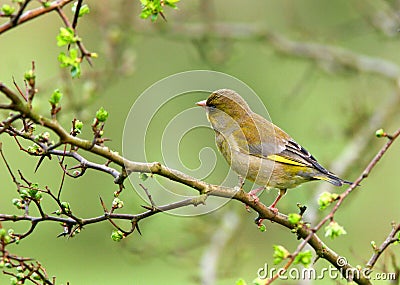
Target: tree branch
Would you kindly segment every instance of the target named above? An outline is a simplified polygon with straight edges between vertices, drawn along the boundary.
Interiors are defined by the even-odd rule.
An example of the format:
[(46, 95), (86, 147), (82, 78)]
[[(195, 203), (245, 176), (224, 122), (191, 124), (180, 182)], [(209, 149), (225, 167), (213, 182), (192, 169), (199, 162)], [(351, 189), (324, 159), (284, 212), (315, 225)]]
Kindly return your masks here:
[[(343, 149), (341, 153), (334, 160), (329, 167), (331, 171), (340, 177), (342, 177), (354, 164), (356, 160), (365, 155), (370, 145), (376, 137), (370, 135), (389, 121), (397, 110), (400, 104), (400, 96), (395, 90), (389, 97), (389, 98), (376, 108), (376, 112), (371, 115), (365, 124), (364, 122), (362, 127), (358, 128), (357, 132), (353, 134), (352, 138)], [(307, 221), (313, 224), (318, 217), (318, 207), (307, 207)], [(320, 183), (315, 191), (314, 200), (317, 200), (322, 193), (330, 190), (331, 185), (327, 183)]]
[(12, 18), (10, 21), (4, 24), (0, 25), (0, 35), (5, 32), (10, 30), (15, 27), (19, 25), (29, 21), (35, 18), (50, 12), (59, 8), (63, 7), (67, 4), (73, 2), (73, 0), (56, 0), (58, 1), (54, 1), (47, 7), (41, 7), (28, 11), (24, 13), (19, 17), (17, 18), (18, 20), (15, 24)]
[(400, 242), (400, 236), (396, 238), (396, 234), (400, 232), (400, 224), (397, 225), (393, 224), (392, 229), (392, 230), (380, 247), (375, 249), (373, 254), (370, 259), (366, 264), (367, 268), (372, 269), (376, 263), (383, 252), (392, 244), (396, 242)]
[(20, 7), (20, 8), (17, 13), (16, 16), (15, 16), (12, 18), (12, 22), (13, 26), (17, 25), (18, 21), (20, 18), (23, 12), (24, 11), (31, 0), (25, 0)]
[[(380, 150), (370, 162), (362, 173), (345, 192), (340, 195), (338, 201), (328, 215), (324, 218), (314, 227), (305, 231), (303, 232), (299, 232), (299, 236), (303, 237), (303, 242), (299, 244), (296, 250), (283, 268), (287, 270), (294, 261), (295, 258), (305, 246), (307, 243), (312, 246), (318, 255), (318, 256), (327, 260), (344, 274), (350, 270), (348, 269), (354, 268), (348, 263), (341, 266), (337, 261), (340, 256), (324, 245), (323, 243), (315, 234), (328, 220), (332, 220), (337, 210), (346, 198), (369, 174), (400, 134), (400, 128), (392, 135), (387, 135), (388, 141)], [(354, 276), (354, 281), (358, 284), (371, 284), (369, 280), (366, 276)], [(269, 284), (278, 278), (282, 272), (278, 272), (264, 284)], [(344, 276), (342, 277), (348, 278), (348, 276)]]
[[(212, 31), (208, 31), (208, 26), (203, 24), (187, 24), (181, 23), (178, 25), (174, 25), (168, 32), (169, 38), (197, 41), (205, 38), (214, 38), (237, 41), (259, 41), (267, 43), (278, 52), (282, 53), (286, 55), (310, 59), (318, 63), (325, 69), (332, 71), (339, 69), (343, 69), (374, 74), (387, 78), (396, 82), (400, 75), (400, 66), (388, 60), (368, 56), (353, 52), (344, 48), (317, 43), (294, 41), (277, 33), (268, 30), (257, 25), (248, 24), (222, 23), (214, 23)], [(147, 34), (147, 30), (140, 30), (138, 33)]]
[[(307, 243), (314, 249), (318, 256), (326, 260), (344, 273), (355, 268), (349, 264), (340, 265), (336, 262), (340, 256), (322, 242), (316, 233), (328, 220), (332, 220), (336, 212), (343, 202), (362, 180), (367, 178), (369, 174), (400, 134), (400, 128), (392, 135), (386, 135), (388, 141), (373, 159), (358, 178), (345, 192), (340, 195), (338, 200), (331, 212), (315, 226), (311, 228), (304, 224), (299, 227), (290, 223), (286, 215), (274, 212), (260, 202), (255, 202), (252, 196), (240, 189), (210, 184), (187, 175), (181, 172), (167, 167), (158, 162), (148, 163), (130, 161), (99, 143), (79, 138), (69, 133), (54, 119), (49, 119), (37, 114), (29, 108), (29, 104), (24, 102), (12, 91), (0, 83), (0, 91), (13, 102), (13, 107), (25, 120), (29, 119), (56, 133), (60, 140), (55, 146), (69, 145), (73, 146), (74, 151), (56, 150), (43, 143), (35, 142), (42, 147), (45, 155), (69, 156), (80, 162), (81, 166), (90, 168), (111, 174), (115, 179), (115, 183), (121, 184), (128, 175), (134, 172), (139, 172), (155, 174), (162, 176), (178, 183), (186, 185), (198, 191), (201, 195), (197, 197), (187, 199), (169, 204), (155, 207), (138, 214), (118, 214), (111, 211), (105, 211), (104, 215), (92, 218), (82, 219), (76, 217), (64, 210), (62, 213), (68, 216), (64, 217), (43, 214), (39, 217), (34, 217), (27, 215), (20, 216), (0, 214), (0, 221), (11, 221), (30, 220), (34, 228), (38, 222), (49, 221), (57, 221), (68, 225), (68, 234), (71, 234), (71, 226), (76, 226), (75, 230), (83, 226), (103, 221), (117, 219), (130, 220), (132, 224), (131, 229), (125, 233), (131, 233), (138, 228), (138, 222), (157, 213), (191, 205), (204, 204), (208, 196), (216, 196), (235, 199), (254, 209), (259, 214), (259, 218), (266, 219), (279, 224), (289, 229), (295, 229), (298, 236), (304, 239), (283, 268), (288, 268), (293, 262), (295, 258)], [(95, 154), (119, 165), (124, 170), (120, 172), (107, 166), (89, 162), (76, 152), (81, 149)], [(371, 284), (365, 276), (355, 276), (354, 280), (359, 284)], [(16, 135), (20, 136), (24, 139), (33, 140), (30, 136), (15, 130), (10, 130)], [(48, 192), (62, 209), (61, 201), (48, 190)], [(271, 283), (276, 277), (275, 275), (267, 284)], [(39, 207), (39, 203), (34, 203)]]

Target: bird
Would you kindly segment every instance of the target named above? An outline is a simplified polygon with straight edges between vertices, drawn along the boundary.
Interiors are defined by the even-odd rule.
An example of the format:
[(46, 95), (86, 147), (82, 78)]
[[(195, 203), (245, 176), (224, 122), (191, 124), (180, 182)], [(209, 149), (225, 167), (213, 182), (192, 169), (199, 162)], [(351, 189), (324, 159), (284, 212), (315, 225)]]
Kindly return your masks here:
[(303, 183), (316, 180), (326, 181), (336, 186), (353, 183), (342, 179), (322, 166), (313, 155), (280, 128), (258, 114), (253, 112), (245, 100), (235, 91), (228, 89), (220, 89), (211, 93), (207, 99), (196, 103), (205, 109), (209, 121), (215, 133), (216, 144), (219, 150), (234, 172), (238, 174), (241, 181), (248, 180), (263, 186), (249, 191), (249, 193), (257, 203), (259, 201), (257, 193), (265, 189), (275, 188), (279, 190), (279, 194), (268, 208), (278, 213), (276, 206), (278, 202), (286, 193), (287, 189), (294, 188)]

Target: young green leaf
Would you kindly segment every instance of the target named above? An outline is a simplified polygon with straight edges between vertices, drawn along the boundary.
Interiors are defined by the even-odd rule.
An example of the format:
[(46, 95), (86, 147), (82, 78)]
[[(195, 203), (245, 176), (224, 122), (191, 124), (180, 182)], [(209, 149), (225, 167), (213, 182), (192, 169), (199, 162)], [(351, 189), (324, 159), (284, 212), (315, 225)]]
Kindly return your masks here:
[(240, 279), (236, 281), (235, 285), (247, 285), (246, 281), (242, 279)]
[(5, 14), (3, 15), (9, 16), (13, 14), (15, 10), (15, 8), (7, 4), (3, 4), (1, 8), (1, 11)]
[(122, 232), (119, 230), (113, 230), (111, 236), (112, 240), (115, 241), (119, 242), (120, 241), (125, 237), (123, 232)]
[(96, 112), (96, 119), (100, 122), (105, 122), (107, 119), (109, 115), (107, 111), (102, 107)]
[(322, 210), (329, 206), (331, 203), (338, 199), (339, 195), (335, 193), (323, 192), (319, 197), (318, 201), (319, 207)]
[(124, 202), (118, 198), (114, 198), (113, 202), (112, 203), (112, 207), (115, 208), (119, 208), (119, 209), (123, 207), (124, 206)]
[(16, 207), (18, 208), (16, 209), (25, 209), (25, 205), (24, 200), (16, 198), (12, 199), (12, 204)]
[(35, 144), (36, 145), (30, 146), (27, 148), (28, 153), (33, 154), (39, 154), (40, 147), (39, 146)]
[(80, 76), (81, 72), (81, 61), (82, 61), (80, 57), (78, 57), (78, 50), (74, 48), (75, 49), (70, 49), (69, 54), (69, 56), (63, 52), (60, 53), (58, 57), (58, 61), (60, 62), (60, 66), (63, 67), (71, 67), (71, 74), (72, 78), (75, 78)]
[(371, 243), (370, 243), (372, 248), (373, 248), (374, 251), (377, 251), (378, 249), (378, 248), (375, 241), (371, 241)]
[(63, 95), (59, 89), (55, 89), (50, 98), (49, 101), (51, 105), (57, 106), (61, 99)]
[(24, 77), (24, 79), (32, 85), (32, 84), (34, 81), (36, 77), (36, 75), (35, 75), (33, 70), (28, 70), (30, 71), (25, 72)]
[(376, 137), (380, 138), (386, 136), (386, 134), (383, 129), (378, 129), (375, 133)]
[(79, 120), (76, 120), (75, 123), (74, 127), (75, 126), (74, 132), (78, 134), (81, 133), (83, 126), (83, 122)]
[(170, 7), (174, 9), (177, 9), (177, 6), (175, 4), (179, 2), (181, 0), (165, 0), (164, 3)]
[(298, 224), (301, 220), (302, 217), (300, 217), (302, 216), (296, 213), (290, 213), (288, 216), (288, 221), (293, 225), (294, 225)]
[(67, 202), (61, 202), (61, 206), (65, 213), (69, 214), (70, 212), (71, 214), (70, 204)]
[(80, 41), (80, 38), (76, 36), (75, 37), (74, 31), (73, 29), (68, 27), (68, 28), (61, 27), (60, 30), (60, 31), (56, 38), (57, 40), (57, 45), (60, 46), (68, 45), (76, 43), (78, 41)]
[(174, 9), (177, 9), (176, 3), (180, 2), (178, 1), (180, 0), (166, 0), (162, 1), (158, 0), (140, 0), (142, 5), (142, 10), (140, 16), (141, 18), (146, 19), (150, 17), (151, 21), (155, 22), (159, 14), (163, 15), (164, 11), (164, 6), (168, 6)]
[(264, 224), (260, 224), (258, 227), (261, 232), (265, 232), (266, 230), (266, 226)]
[(301, 252), (296, 256), (294, 260), (294, 264), (301, 264), (306, 267), (310, 266), (312, 262), (312, 254), (310, 250), (306, 250), (308, 251)]
[[(82, 4), (84, 5), (81, 5), (79, 12), (78, 17), (81, 17), (89, 13), (90, 11), (90, 9), (87, 4)], [(74, 14), (76, 12), (77, 4), (79, 2), (75, 2), (72, 7), (71, 9)]]
[(347, 233), (344, 228), (334, 221), (331, 221), (328, 226), (325, 227), (325, 236), (330, 238), (333, 239), (342, 235), (348, 234)]
[(2, 239), (6, 236), (7, 232), (6, 229), (2, 228), (0, 228), (0, 239)]
[(274, 260), (274, 264), (278, 264), (283, 260), (289, 257), (290, 255), (289, 251), (284, 247), (280, 245), (273, 245), (273, 249), (274, 251), (273, 256)]

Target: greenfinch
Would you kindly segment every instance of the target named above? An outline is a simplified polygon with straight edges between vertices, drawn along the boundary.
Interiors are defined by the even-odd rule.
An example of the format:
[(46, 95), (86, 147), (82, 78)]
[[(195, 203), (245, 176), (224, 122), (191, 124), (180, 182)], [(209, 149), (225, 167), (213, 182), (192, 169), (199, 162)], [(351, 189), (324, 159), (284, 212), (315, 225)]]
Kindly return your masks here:
[(279, 188), (279, 194), (269, 208), (277, 212), (276, 205), (288, 188), (293, 188), (305, 182), (316, 180), (326, 181), (336, 186), (352, 183), (338, 177), (321, 166), (312, 155), (285, 132), (261, 116), (253, 112), (243, 98), (235, 91), (228, 89), (221, 89), (213, 92), (206, 100), (198, 102), (197, 105), (204, 107), (209, 121), (215, 132), (217, 147), (232, 168), (240, 177), (264, 186), (253, 190), (249, 193), (258, 201), (256, 193), (266, 188)]

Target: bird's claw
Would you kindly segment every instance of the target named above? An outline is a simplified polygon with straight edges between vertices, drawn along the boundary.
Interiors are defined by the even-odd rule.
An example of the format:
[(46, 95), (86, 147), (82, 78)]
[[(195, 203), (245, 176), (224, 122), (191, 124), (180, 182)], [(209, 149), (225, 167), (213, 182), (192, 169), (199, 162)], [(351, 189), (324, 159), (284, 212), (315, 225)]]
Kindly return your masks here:
[[(248, 193), (250, 197), (256, 205), (260, 200), (260, 198), (258, 198), (257, 193), (264, 189), (265, 188), (259, 188), (252, 190)], [(246, 205), (246, 211), (249, 212), (250, 212), (250, 208), (249, 205)]]
[(248, 195), (253, 199), (254, 203), (260, 202), (259, 201), (259, 196), (258, 198), (257, 194), (265, 189), (265, 187), (260, 187), (255, 189), (254, 189), (249, 192)]
[[(257, 195), (250, 192), (248, 193), (249, 195), (252, 199), (254, 203), (258, 203), (260, 199), (259, 198)], [(249, 205), (245, 205), (246, 209), (247, 212), (251, 212), (250, 209)]]
[(251, 198), (252, 198), (254, 203), (258, 203), (260, 199), (259, 198), (256, 194), (250, 193), (249, 194)]
[(278, 208), (271, 206), (267, 208), (272, 211), (272, 213), (273, 211), (275, 215), (277, 215), (279, 211)]

